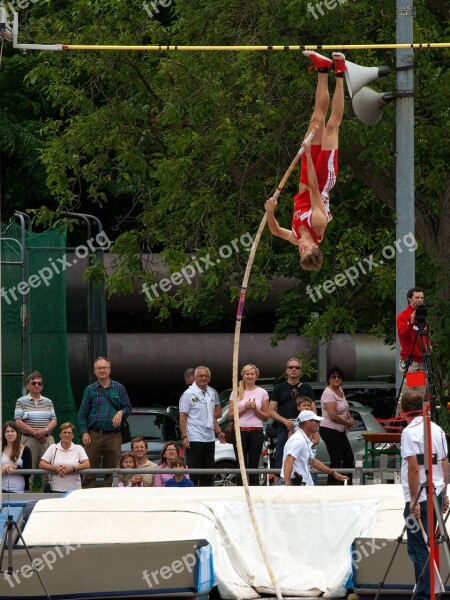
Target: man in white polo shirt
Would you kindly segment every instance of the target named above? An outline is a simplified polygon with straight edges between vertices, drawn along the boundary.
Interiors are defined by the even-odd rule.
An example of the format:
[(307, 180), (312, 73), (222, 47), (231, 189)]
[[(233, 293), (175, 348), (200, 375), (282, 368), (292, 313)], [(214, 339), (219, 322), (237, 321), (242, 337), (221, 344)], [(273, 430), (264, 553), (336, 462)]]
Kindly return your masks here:
[(314, 485), (310, 471), (310, 466), (321, 472), (334, 476), (339, 481), (343, 481), (348, 479), (348, 477), (340, 474), (324, 464), (313, 455), (311, 437), (319, 430), (318, 423), (323, 419), (310, 410), (304, 410), (299, 415), (299, 430), (291, 436), (285, 444), (283, 456), (283, 464), (281, 473), (281, 477), (286, 486), (295, 485)]
[[(29, 393), (16, 401), (14, 417), (16, 423), (22, 433), (22, 442), (25, 446), (29, 447), (32, 455), (32, 468), (38, 468), (39, 462), (42, 457), (49, 446), (54, 443), (54, 439), (50, 432), (56, 427), (57, 421), (52, 401), (41, 394), (43, 387), (43, 378), (40, 372), (35, 371), (27, 377), (27, 383), (26, 387)], [(48, 480), (48, 476), (42, 476), (44, 487)], [(33, 480), (33, 475), (30, 478), (30, 490), (32, 490)]]
[[(180, 428), (186, 455), (186, 461), (190, 468), (196, 468), (214, 469), (215, 439), (216, 433), (221, 443), (225, 443), (225, 436), (216, 420), (221, 417), (221, 409), (217, 392), (209, 386), (211, 371), (206, 367), (200, 366), (195, 369), (194, 375), (195, 381), (182, 395), (179, 402), (180, 416)], [(213, 476), (193, 474), (189, 477), (196, 486), (213, 486)]]
[[(414, 566), (416, 582), (416, 587), (414, 596), (415, 600), (428, 600), (430, 596), (430, 574), (428, 558), (429, 552), (417, 521), (419, 518), (424, 530), (428, 534), (428, 509), (427, 494), (424, 485), (426, 483), (424, 441), (423, 406), (424, 396), (422, 392), (407, 389), (403, 394), (401, 401), (401, 417), (407, 421), (408, 425), (403, 431), (401, 437), (401, 451), (402, 461), (401, 478), (405, 500), (404, 516), (406, 523), (408, 554)], [(447, 495), (448, 473), (448, 450), (445, 432), (435, 423), (431, 422), (431, 441), (433, 458), (432, 473), (432, 479), (434, 488), (438, 501), (444, 512), (448, 510), (449, 502)]]

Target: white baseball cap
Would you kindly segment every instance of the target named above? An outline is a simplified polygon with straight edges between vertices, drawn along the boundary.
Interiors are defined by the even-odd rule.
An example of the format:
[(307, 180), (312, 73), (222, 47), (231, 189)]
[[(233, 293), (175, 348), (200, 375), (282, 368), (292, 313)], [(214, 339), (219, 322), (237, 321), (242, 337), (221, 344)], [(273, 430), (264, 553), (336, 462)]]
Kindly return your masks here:
[(310, 410), (303, 410), (299, 415), (299, 421), (302, 422), (306, 422), (312, 420), (319, 421), (323, 420), (323, 417), (320, 417), (312, 411)]

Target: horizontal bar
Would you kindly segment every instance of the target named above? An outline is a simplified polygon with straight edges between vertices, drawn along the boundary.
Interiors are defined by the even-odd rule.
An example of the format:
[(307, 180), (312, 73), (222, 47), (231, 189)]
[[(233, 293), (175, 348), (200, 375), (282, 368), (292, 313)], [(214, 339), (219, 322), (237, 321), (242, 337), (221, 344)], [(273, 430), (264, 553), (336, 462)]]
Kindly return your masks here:
[(109, 51), (239, 51), (248, 51), (252, 52), (259, 51), (292, 51), (315, 50), (354, 50), (377, 49), (381, 50), (398, 49), (417, 49), (450, 48), (450, 42), (438, 42), (436, 43), (372, 44), (360, 44), (358, 45), (340, 44), (300, 45), (291, 45), (229, 46), (200, 46), (170, 45), (125, 46), (121, 45), (84, 45), (62, 44), (62, 50), (86, 50)]
[(329, 50), (369, 50), (416, 49), (427, 49), (450, 48), (450, 42), (438, 42), (436, 43), (387, 44), (364, 44), (356, 45), (352, 44), (290, 45), (283, 46), (279, 45), (273, 46), (269, 45), (257, 46), (194, 46), (172, 45), (131, 45), (127, 46), (121, 45), (85, 45), (63, 44), (52, 45), (38, 44), (23, 44), (15, 43), (14, 48), (23, 50), (70, 51), (84, 50), (89, 51), (136, 51), (149, 52), (154, 51), (158, 52), (173, 51), (227, 51), (238, 52), (277, 51)]

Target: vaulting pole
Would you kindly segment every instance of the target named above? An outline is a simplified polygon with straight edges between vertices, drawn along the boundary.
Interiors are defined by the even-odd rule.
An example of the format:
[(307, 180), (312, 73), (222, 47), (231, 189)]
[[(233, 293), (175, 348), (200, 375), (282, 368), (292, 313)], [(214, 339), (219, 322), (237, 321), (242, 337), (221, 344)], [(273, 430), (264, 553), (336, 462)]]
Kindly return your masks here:
[[(278, 599), (282, 598), (279, 590), (278, 585), (269, 560), (266, 554), (265, 549), (254, 510), (253, 504), (249, 489), (247, 475), (245, 469), (241, 439), (239, 422), (238, 395), (238, 366), (241, 324), (247, 288), (251, 271), (259, 242), (267, 221), (266, 213), (259, 226), (253, 242), (243, 279), (236, 317), (235, 332), (233, 352), (233, 410), (235, 427), (236, 443), (238, 454), (238, 458), (245, 495), (252, 523), (260, 550), (267, 570)], [(304, 151), (302, 146), (297, 153), (276, 189), (273, 196), (276, 200), (282, 191), (288, 179)], [(307, 144), (310, 144), (318, 128), (316, 125), (305, 140)]]

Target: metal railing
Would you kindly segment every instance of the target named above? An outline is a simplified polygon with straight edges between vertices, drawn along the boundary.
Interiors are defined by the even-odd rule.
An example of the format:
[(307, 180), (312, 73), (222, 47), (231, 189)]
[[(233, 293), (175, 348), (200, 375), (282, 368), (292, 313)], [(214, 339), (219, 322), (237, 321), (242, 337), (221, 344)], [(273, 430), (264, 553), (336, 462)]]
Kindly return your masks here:
[[(240, 475), (240, 469), (221, 468), (207, 469), (196, 469), (192, 468), (184, 469), (144, 469), (99, 468), (95, 469), (88, 469), (77, 471), (81, 476), (90, 474), (101, 475), (113, 475), (113, 487), (117, 486), (120, 474), (178, 474), (201, 475)], [(379, 466), (371, 468), (358, 465), (355, 469), (336, 469), (343, 474), (351, 474), (353, 485), (357, 485), (387, 483), (391, 482), (396, 483), (400, 483), (400, 468), (392, 468), (388, 467), (388, 456), (382, 454)], [(262, 476), (273, 475), (280, 476), (280, 469), (272, 469), (255, 468), (246, 470), (247, 474), (257, 474)], [(20, 469), (20, 474), (25, 475), (42, 475), (47, 476), (56, 474), (43, 469)], [(312, 470), (316, 474), (326, 476), (320, 472)]]

